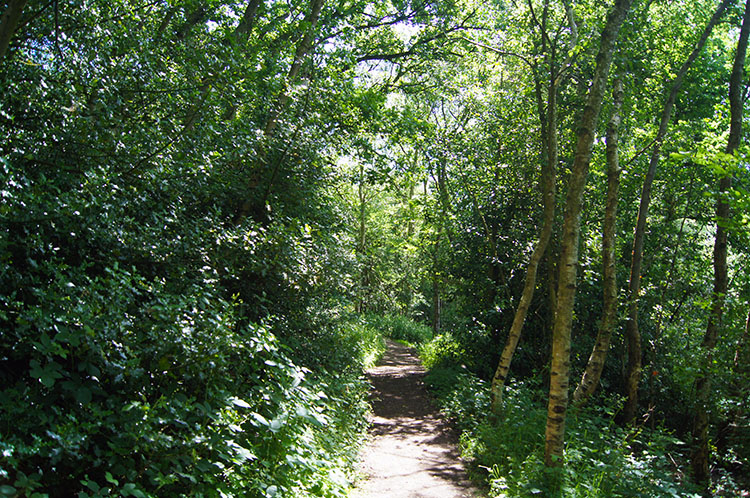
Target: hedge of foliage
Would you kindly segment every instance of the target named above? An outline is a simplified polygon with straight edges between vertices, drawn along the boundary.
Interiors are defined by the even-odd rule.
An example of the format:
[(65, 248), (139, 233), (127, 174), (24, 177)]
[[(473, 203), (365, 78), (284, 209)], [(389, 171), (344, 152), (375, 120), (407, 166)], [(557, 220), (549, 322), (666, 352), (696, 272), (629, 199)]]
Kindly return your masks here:
[[(491, 496), (512, 498), (543, 496), (558, 497), (699, 497), (698, 491), (681, 472), (679, 462), (683, 464), (689, 453), (688, 445), (666, 430), (641, 427), (627, 429), (615, 424), (615, 415), (622, 407), (622, 400), (617, 398), (601, 399), (587, 407), (574, 412), (567, 426), (566, 467), (559, 471), (550, 471), (544, 467), (544, 430), (546, 419), (546, 392), (539, 376), (511, 383), (505, 390), (503, 416), (493, 417), (489, 409), (489, 384), (466, 368), (462, 345), (449, 335), (439, 335), (419, 348), (424, 362), (430, 369), (426, 381), (438, 398), (443, 413), (454, 421), (461, 433), (462, 455), (473, 465), (477, 478), (484, 481), (490, 489)], [(728, 474), (717, 490), (716, 496), (738, 496), (741, 490)]]
[[(256, 496), (342, 496), (348, 484), (347, 475), (364, 428), (365, 387), (359, 377), (365, 360), (380, 346), (372, 330), (358, 322), (315, 317), (304, 326), (284, 318), (258, 323), (242, 319), (243, 302), (228, 300), (214, 267), (183, 265), (179, 279), (166, 272), (147, 272), (118, 263), (118, 258), (95, 252), (74, 266), (70, 260), (80, 248), (41, 242), (69, 229), (64, 218), (46, 226), (53, 234), (22, 232), (23, 238), (2, 237), (2, 315), (0, 412), (4, 413), (0, 430), (2, 494), (30, 496)], [(273, 243), (257, 237), (252, 244)], [(273, 333), (287, 337), (286, 344)]]

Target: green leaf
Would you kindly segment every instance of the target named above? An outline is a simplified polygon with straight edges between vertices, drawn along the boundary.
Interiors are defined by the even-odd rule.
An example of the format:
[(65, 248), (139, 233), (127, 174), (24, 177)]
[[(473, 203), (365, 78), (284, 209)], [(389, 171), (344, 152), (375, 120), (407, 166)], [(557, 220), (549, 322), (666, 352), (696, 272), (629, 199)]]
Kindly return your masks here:
[(135, 486), (137, 485), (133, 483), (126, 483), (123, 487), (121, 492), (123, 496), (133, 496), (137, 498), (147, 498), (145, 494)]
[[(258, 413), (253, 411), (250, 415), (257, 423), (263, 426), (267, 427), (270, 425), (267, 419)], [(256, 425), (257, 427), (257, 424), (253, 424)]]
[(239, 398), (235, 397), (234, 397), (230, 399), (234, 405), (237, 406), (244, 408), (251, 408), (251, 405), (245, 401)]
[(0, 495), (7, 496), (14, 496), (17, 492), (16, 488), (13, 487), (9, 485), (0, 485)]
[[(91, 402), (92, 398), (92, 394), (91, 390), (85, 387), (80, 387), (75, 391), (74, 395), (77, 401), (82, 404), (87, 404)], [(117, 484), (115, 481), (113, 484)]]
[(253, 460), (257, 458), (250, 450), (241, 446), (237, 445), (235, 448), (237, 459), (240, 463), (245, 462), (243, 461)]

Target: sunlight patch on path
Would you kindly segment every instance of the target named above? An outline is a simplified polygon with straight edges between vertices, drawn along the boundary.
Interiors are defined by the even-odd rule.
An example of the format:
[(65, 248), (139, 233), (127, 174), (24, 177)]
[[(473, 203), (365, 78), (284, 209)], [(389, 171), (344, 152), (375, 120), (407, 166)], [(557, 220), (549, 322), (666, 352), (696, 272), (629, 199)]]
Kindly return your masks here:
[(380, 365), (368, 371), (373, 387), (373, 409), (371, 435), (372, 439), (362, 455), (362, 472), (367, 478), (353, 494), (354, 498), (467, 498), (481, 496), (468, 480), (461, 464), (456, 446), (456, 438), (433, 405), (422, 381), (425, 372), (412, 350), (400, 344), (389, 342), (387, 352)]

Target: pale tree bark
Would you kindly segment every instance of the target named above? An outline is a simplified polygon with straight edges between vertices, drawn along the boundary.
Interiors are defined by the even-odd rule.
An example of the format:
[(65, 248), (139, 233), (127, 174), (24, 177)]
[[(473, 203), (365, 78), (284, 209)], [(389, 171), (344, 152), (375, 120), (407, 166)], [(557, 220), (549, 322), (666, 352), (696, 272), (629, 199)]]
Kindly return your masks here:
[(9, 47), (12, 38), (17, 28), (27, 0), (10, 0), (5, 11), (0, 18), (0, 61), (3, 59)]
[(575, 155), (568, 186), (559, 263), (557, 302), (552, 342), (552, 355), (550, 375), (550, 389), (545, 437), (545, 465), (549, 467), (562, 466), (563, 457), (566, 414), (568, 406), (568, 397), (570, 366), (570, 342), (576, 286), (581, 215), (583, 195), (588, 173), (595, 133), (605, 91), (615, 45), (623, 22), (630, 8), (632, 0), (617, 0), (608, 16), (606, 24), (602, 32), (599, 50), (596, 59), (596, 67), (578, 129)]
[[(553, 231), (556, 195), (556, 170), (558, 159), (557, 114), (557, 93), (561, 78), (571, 61), (571, 56), (566, 59), (558, 70), (555, 66), (555, 48), (553, 44), (547, 55), (549, 59), (549, 82), (547, 88), (546, 113), (542, 99), (541, 83), (535, 78), (543, 145), (543, 157), (540, 181), (543, 203), (542, 225), (538, 240), (528, 262), (524, 286), (500, 359), (491, 383), (491, 411), (499, 415), (502, 410), (502, 397), (511, 362), (522, 333), (524, 323), (535, 292), (539, 264), (543, 259)], [(571, 34), (568, 52), (572, 54), (577, 41), (577, 27), (570, 3), (566, 1), (564, 4)], [(544, 21), (539, 26), (542, 33), (543, 47), (547, 47), (546, 20), (547, 3), (545, 5)]]
[(676, 99), (689, 69), (702, 50), (714, 27), (719, 21), (732, 0), (722, 0), (706, 26), (700, 38), (685, 62), (683, 63), (671, 84), (671, 88), (663, 108), (659, 126), (650, 157), (649, 166), (643, 185), (634, 235), (629, 283), (628, 317), (626, 322), (625, 333), (628, 346), (628, 356), (625, 376), (626, 402), (624, 410), (625, 423), (632, 423), (637, 416), (638, 404), (638, 389), (640, 381), (642, 364), (642, 353), (640, 333), (638, 323), (638, 309), (641, 284), (641, 272), (647, 220), (651, 197), (652, 186), (661, 155), (661, 151), (668, 129)]
[[(711, 384), (710, 367), (713, 355), (719, 336), (728, 284), (727, 254), (728, 246), (726, 224), (730, 217), (730, 208), (726, 196), (731, 186), (731, 174), (725, 174), (719, 181), (719, 188), (716, 211), (717, 223), (713, 256), (714, 262), (714, 282), (709, 319), (702, 345), (702, 358), (698, 377), (696, 381), (696, 410), (693, 427), (693, 451), (691, 457), (691, 464), (694, 480), (698, 483), (707, 486), (710, 480), (709, 466), (710, 454), (708, 433), (709, 421), (707, 406), (711, 393)], [(734, 155), (740, 146), (742, 131), (743, 105), (743, 75), (750, 29), (750, 0), (746, 4), (729, 87), (730, 117), (730, 132), (726, 149), (727, 154)]]
[(621, 122), (620, 111), (623, 100), (623, 88), (622, 81), (618, 79), (614, 82), (613, 97), (613, 108), (607, 131), (606, 146), (607, 177), (608, 185), (602, 240), (603, 284), (603, 307), (601, 320), (595, 344), (580, 382), (575, 390), (573, 398), (576, 404), (584, 403), (595, 391), (599, 383), (616, 321), (617, 305), (616, 264), (615, 252), (617, 208), (619, 196), (619, 187), (621, 170), (618, 151), (619, 127)]
[(535, 290), (539, 264), (546, 251), (553, 229), (555, 208), (556, 186), (556, 166), (558, 159), (556, 113), (556, 99), (557, 89), (554, 81), (550, 83), (548, 95), (548, 110), (546, 118), (547, 159), (543, 166), (540, 182), (542, 187), (543, 199), (543, 220), (539, 238), (528, 263), (523, 291), (497, 367), (491, 383), (491, 409), (493, 413), (500, 414), (502, 410), (502, 397), (507, 376), (513, 356), (519, 342), (524, 324)]

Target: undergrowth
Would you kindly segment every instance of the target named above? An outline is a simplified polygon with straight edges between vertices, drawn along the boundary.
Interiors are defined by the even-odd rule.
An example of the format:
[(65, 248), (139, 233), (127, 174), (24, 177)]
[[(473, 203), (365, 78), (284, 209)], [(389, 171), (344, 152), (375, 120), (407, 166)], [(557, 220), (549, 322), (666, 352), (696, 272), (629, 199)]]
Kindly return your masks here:
[(461, 433), (460, 440), (463, 457), (472, 463), (475, 475), (486, 482), (491, 497), (534, 497), (597, 498), (612, 497), (698, 497), (697, 490), (684, 480), (675, 463), (686, 450), (685, 444), (664, 430), (626, 430), (614, 423), (614, 417), (621, 407), (621, 400), (614, 398), (599, 399), (589, 407), (569, 411), (566, 434), (565, 467), (560, 470), (548, 470), (544, 464), (544, 437), (546, 418), (546, 393), (540, 380), (515, 381), (506, 387), (504, 398), (504, 412), (501, 417), (490, 416), (489, 384), (475, 375), (461, 363), (460, 346), (447, 335), (441, 335), (422, 345), (420, 349), (425, 365), (430, 369), (426, 381), (437, 397), (443, 413), (454, 421)]
[[(83, 387), (72, 384), (66, 374), (39, 382), (34, 393), (20, 383), (2, 386), (0, 404), (5, 422), (0, 429), (0, 496), (76, 496), (86, 498), (115, 496), (154, 497), (170, 496), (343, 497), (350, 486), (360, 444), (365, 436), (368, 388), (360, 373), (384, 348), (378, 333), (360, 319), (347, 319), (302, 329), (284, 322), (240, 325), (230, 310), (232, 306), (217, 299), (196, 306), (190, 329), (180, 324), (179, 315), (195, 307), (173, 303), (162, 311), (176, 317), (175, 331), (165, 327), (167, 319), (157, 321), (159, 328), (144, 322), (137, 324), (139, 334), (121, 334), (118, 339), (98, 342), (92, 333), (88, 356), (79, 360), (79, 368), (68, 375), (84, 377)], [(31, 398), (34, 410), (21, 403)], [(115, 307), (112, 299), (107, 299), (109, 310)], [(288, 333), (298, 332), (294, 341)]]
[(429, 326), (411, 319), (403, 315), (389, 314), (384, 315), (378, 314), (368, 314), (365, 318), (365, 322), (374, 329), (379, 331), (383, 335), (391, 339), (404, 342), (412, 345), (416, 345), (426, 343), (433, 338), (433, 334), (432, 330)]

